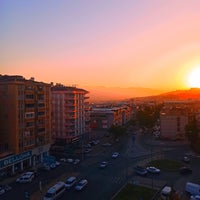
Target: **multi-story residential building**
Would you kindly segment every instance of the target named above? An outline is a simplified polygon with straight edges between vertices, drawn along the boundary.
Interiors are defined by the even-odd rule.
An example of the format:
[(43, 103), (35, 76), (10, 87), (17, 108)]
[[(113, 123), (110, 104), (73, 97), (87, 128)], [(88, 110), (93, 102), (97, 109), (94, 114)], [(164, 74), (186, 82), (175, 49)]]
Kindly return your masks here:
[(0, 171), (5, 170), (9, 173), (13, 174), (18, 170), (22, 170), (27, 167), (35, 166), (39, 162), (43, 161), (43, 156), (48, 154), (49, 149), (51, 141), (51, 106), (50, 91), (51, 85), (41, 82), (37, 82), (32, 78), (28, 80), (21, 76), (16, 76), (0, 75)]
[(112, 125), (121, 126), (125, 124), (129, 121), (130, 121), (132, 114), (132, 110), (130, 106), (126, 105), (122, 105), (120, 106), (113, 107), (107, 108), (109, 107), (103, 108), (105, 107), (92, 108), (91, 111), (91, 127), (94, 128), (105, 129), (109, 129)]
[(65, 144), (72, 143), (76, 141), (79, 141), (82, 136), (89, 133), (89, 125), (90, 119), (89, 110), (88, 91), (87, 91), (83, 89), (77, 88), (74, 86), (69, 87), (59, 84), (54, 85), (56, 86), (52, 86), (51, 90), (52, 98), (52, 135), (55, 142), (57, 141), (61, 141), (65, 143)]
[(185, 127), (188, 123), (189, 117), (189, 113), (193, 112), (191, 108), (191, 101), (168, 101), (167, 103), (166, 101), (160, 113), (160, 128), (161, 138), (164, 138), (172, 140), (179, 139), (184, 139), (185, 137)]

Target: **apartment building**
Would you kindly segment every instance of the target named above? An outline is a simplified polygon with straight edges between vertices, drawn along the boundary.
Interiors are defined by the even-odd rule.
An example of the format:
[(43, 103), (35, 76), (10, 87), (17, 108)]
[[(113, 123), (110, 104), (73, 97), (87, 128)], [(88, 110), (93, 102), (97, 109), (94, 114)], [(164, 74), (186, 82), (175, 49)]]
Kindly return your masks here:
[(161, 138), (170, 139), (170, 140), (183, 139), (185, 138), (185, 127), (188, 123), (189, 119), (189, 115), (194, 112), (193, 107), (193, 102), (189, 101), (167, 101), (166, 103), (165, 101), (163, 108), (160, 113), (160, 128)]
[(0, 75), (0, 172), (5, 171), (8, 173), (13, 174), (24, 169), (35, 165), (43, 161), (43, 156), (48, 155), (48, 153), (51, 141), (51, 106), (50, 91), (51, 85), (41, 82), (37, 82), (32, 78), (28, 80), (21, 76), (16, 76)]
[(52, 134), (54, 142), (61, 142), (67, 144), (75, 142), (80, 140), (85, 134), (89, 134), (90, 130), (89, 122), (90, 124), (89, 102), (88, 91), (78, 88), (74, 86), (65, 86), (61, 84), (57, 84), (51, 88), (52, 100)]
[(109, 107), (111, 108), (105, 107), (107, 108), (103, 107), (92, 108), (91, 111), (91, 126), (92, 128), (105, 129), (109, 129), (112, 125), (121, 126), (125, 124), (129, 121), (130, 121), (132, 114), (132, 110), (130, 106), (126, 105), (119, 105), (121, 106)]

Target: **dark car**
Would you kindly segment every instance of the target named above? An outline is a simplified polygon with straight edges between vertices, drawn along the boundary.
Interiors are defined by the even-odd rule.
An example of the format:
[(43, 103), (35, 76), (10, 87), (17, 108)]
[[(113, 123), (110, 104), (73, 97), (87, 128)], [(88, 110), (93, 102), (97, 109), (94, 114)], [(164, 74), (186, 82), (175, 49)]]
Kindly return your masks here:
[(182, 174), (191, 174), (192, 173), (192, 169), (189, 167), (184, 167), (186, 166), (182, 167), (181, 167), (179, 171), (181, 175)]
[(146, 176), (148, 172), (149, 171), (145, 170), (147, 169), (141, 166), (137, 166), (134, 168), (136, 173), (141, 176)]

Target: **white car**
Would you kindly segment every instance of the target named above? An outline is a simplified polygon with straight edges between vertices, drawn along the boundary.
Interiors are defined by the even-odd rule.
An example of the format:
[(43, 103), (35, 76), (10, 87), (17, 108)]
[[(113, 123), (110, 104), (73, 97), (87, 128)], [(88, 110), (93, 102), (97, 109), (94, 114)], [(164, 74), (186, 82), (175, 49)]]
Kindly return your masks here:
[(188, 156), (184, 156), (183, 159), (183, 160), (185, 163), (189, 163), (190, 162), (190, 158)]
[(107, 161), (102, 161), (100, 164), (100, 168), (104, 168), (107, 167), (108, 163)]
[(190, 198), (190, 200), (200, 200), (200, 195), (191, 195)]
[(32, 180), (34, 177), (34, 172), (27, 172), (25, 173), (20, 177), (16, 180), (16, 182), (21, 183), (28, 183), (32, 182)]
[(157, 168), (152, 166), (150, 166), (146, 168), (148, 172), (155, 174), (159, 174), (160, 173), (160, 169)]
[(68, 158), (67, 161), (69, 163), (73, 163), (74, 160), (72, 158)]
[(70, 177), (66, 180), (65, 185), (66, 189), (70, 189), (73, 185), (74, 186), (77, 181), (77, 178), (73, 176), (71, 177)]
[(120, 155), (119, 154), (118, 152), (114, 152), (112, 155), (112, 158), (116, 158)]
[(60, 162), (67, 162), (67, 159), (65, 158), (60, 158)]
[(81, 179), (75, 187), (75, 190), (80, 191), (82, 190), (87, 186), (88, 182), (86, 179), (82, 179), (82, 181)]
[(109, 146), (112, 146), (112, 144), (110, 143), (105, 143), (101, 145), (107, 147)]
[(55, 164), (57, 165), (55, 166), (60, 166), (61, 163), (58, 161), (57, 160)]
[(6, 192), (4, 188), (2, 187), (0, 187), (0, 195), (4, 194)]
[(73, 163), (75, 165), (79, 163), (80, 161), (80, 159), (75, 159)]

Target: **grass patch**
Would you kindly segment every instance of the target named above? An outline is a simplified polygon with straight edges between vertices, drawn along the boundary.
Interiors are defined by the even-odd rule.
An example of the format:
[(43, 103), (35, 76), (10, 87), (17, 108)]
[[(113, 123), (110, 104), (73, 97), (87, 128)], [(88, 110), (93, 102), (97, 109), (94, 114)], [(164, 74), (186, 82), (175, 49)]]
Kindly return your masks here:
[(162, 170), (170, 170), (168, 171), (180, 170), (178, 169), (184, 165), (181, 163), (181, 162), (173, 160), (169, 160), (166, 159), (162, 160), (155, 160), (150, 162), (149, 164), (150, 166), (154, 166)]
[(153, 190), (153, 189), (142, 186), (133, 185), (131, 184), (127, 184), (119, 193), (115, 198), (112, 199), (115, 200), (139, 200), (141, 198), (144, 200), (148, 200), (152, 198), (156, 191), (157, 190)]

